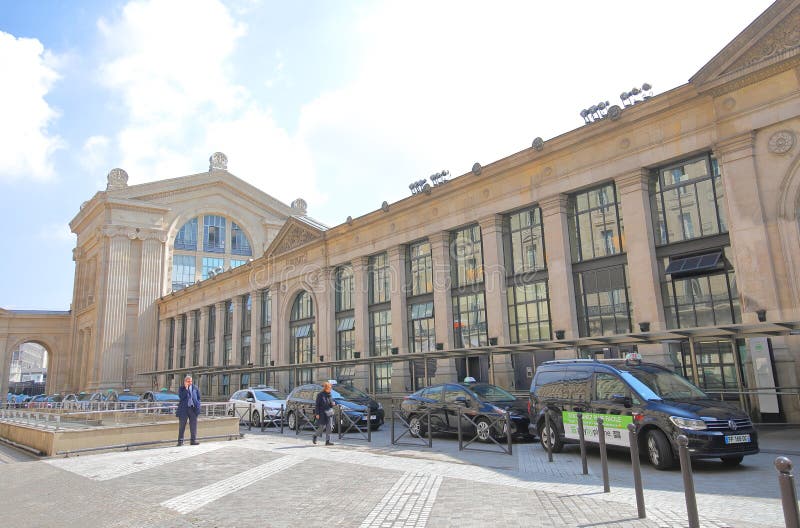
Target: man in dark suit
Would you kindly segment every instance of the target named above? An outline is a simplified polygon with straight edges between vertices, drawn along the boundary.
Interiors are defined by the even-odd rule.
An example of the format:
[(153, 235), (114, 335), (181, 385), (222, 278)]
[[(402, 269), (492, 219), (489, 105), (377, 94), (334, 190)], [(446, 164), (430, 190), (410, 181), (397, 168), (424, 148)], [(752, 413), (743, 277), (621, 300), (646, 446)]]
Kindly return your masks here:
[(183, 445), (184, 434), (187, 421), (188, 420), (190, 428), (191, 445), (198, 445), (197, 436), (197, 418), (200, 412), (201, 403), (199, 390), (192, 383), (192, 377), (187, 375), (184, 380), (184, 384), (179, 390), (179, 399), (180, 399), (176, 413), (179, 419), (178, 447)]

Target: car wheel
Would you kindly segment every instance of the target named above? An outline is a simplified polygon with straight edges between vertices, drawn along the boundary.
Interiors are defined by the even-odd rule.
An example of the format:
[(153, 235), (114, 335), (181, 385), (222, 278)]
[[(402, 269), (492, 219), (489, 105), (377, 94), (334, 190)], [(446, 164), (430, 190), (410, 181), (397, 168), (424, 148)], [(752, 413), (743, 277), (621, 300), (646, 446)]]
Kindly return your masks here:
[(479, 440), (485, 442), (489, 442), (492, 435), (491, 424), (489, 420), (485, 418), (479, 418), (476, 423), (476, 434)]
[(251, 425), (254, 427), (259, 427), (261, 426), (261, 422), (260, 415), (258, 411), (253, 411), (252, 415), (251, 416)]
[(297, 426), (297, 420), (296, 416), (294, 412), (290, 412), (287, 417), (288, 428), (291, 430), (295, 430)]
[(413, 437), (418, 437), (423, 436), (424, 432), (421, 420), (418, 416), (411, 416), (408, 423), (409, 425), (409, 431)]
[(646, 441), (648, 457), (650, 462), (656, 469), (661, 470), (669, 469), (674, 466), (675, 460), (670, 444), (663, 432), (657, 429), (653, 429), (648, 432)]
[(547, 450), (549, 445), (552, 452), (557, 454), (563, 450), (563, 441), (557, 431), (552, 422), (547, 426), (546, 422), (543, 420), (539, 425), (538, 429), (541, 443), (544, 449)]
[(744, 457), (742, 454), (738, 456), (726, 456), (721, 458), (723, 465), (730, 467), (734, 467), (738, 465), (743, 461)]

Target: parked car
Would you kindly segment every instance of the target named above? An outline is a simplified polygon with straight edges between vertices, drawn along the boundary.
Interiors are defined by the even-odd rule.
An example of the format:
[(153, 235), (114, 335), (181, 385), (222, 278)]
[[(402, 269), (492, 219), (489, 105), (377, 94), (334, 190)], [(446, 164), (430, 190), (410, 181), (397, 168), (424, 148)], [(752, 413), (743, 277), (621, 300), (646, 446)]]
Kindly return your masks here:
[[(367, 427), (366, 412), (369, 411), (369, 426), (376, 431), (384, 422), (384, 411), (382, 405), (364, 392), (350, 384), (337, 384), (333, 386), (331, 394), (334, 401), (348, 417), (360, 427)], [(318, 384), (305, 384), (292, 390), (286, 399), (287, 410), (286, 411), (287, 423), (290, 429), (295, 429), (299, 422), (298, 417), (301, 410), (310, 420), (314, 420), (314, 408), (317, 395), (322, 390), (322, 386)], [(337, 431), (343, 427), (347, 428), (349, 424), (342, 418), (342, 423), (336, 424)]]
[(230, 398), (229, 414), (244, 417), (254, 426), (261, 426), (264, 419), (268, 418), (273, 421), (281, 417), (281, 407), (286, 407), (286, 396), (273, 387), (259, 386), (237, 391)]
[(63, 395), (59, 394), (55, 394), (49, 395), (42, 394), (34, 397), (26, 404), (30, 408), (52, 408), (59, 407), (63, 399)]
[(462, 432), (477, 436), (480, 441), (489, 441), (491, 437), (499, 438), (505, 435), (505, 421), (499, 419), (509, 414), (512, 437), (528, 437), (528, 421), (526, 401), (517, 398), (502, 388), (486, 383), (467, 383), (461, 384), (449, 383), (431, 386), (420, 390), (406, 397), (401, 404), (401, 409), (413, 435), (417, 436), (427, 434), (427, 422), (426, 413), (430, 412), (430, 422), (431, 432), (452, 433), (458, 431), (458, 418), (459, 408), (465, 417), (461, 421)]
[[(565, 443), (578, 440), (577, 412), (583, 412), (585, 439), (598, 442), (596, 419), (603, 417), (607, 445), (629, 447), (628, 423), (636, 424), (642, 452), (646, 452), (652, 465), (658, 469), (666, 469), (675, 466), (678, 450), (677, 437), (684, 434), (689, 440), (689, 451), (692, 458), (720, 458), (727, 466), (740, 464), (744, 456), (759, 453), (757, 434), (748, 415), (732, 404), (714, 399), (682, 377), (660, 365), (642, 362), (639, 358), (608, 360), (562, 360), (543, 363), (537, 370), (530, 389), (530, 432), (538, 435), (545, 446), (550, 445), (555, 452), (560, 451)], [(545, 412), (550, 418), (550, 427), (546, 427)]]
[(137, 402), (141, 401), (141, 396), (130, 391), (130, 389), (125, 389), (121, 392), (114, 390), (109, 392), (105, 401), (117, 403), (116, 407), (122, 409), (135, 407)]
[[(142, 401), (149, 402), (154, 404), (159, 403), (161, 404), (162, 412), (174, 412), (174, 410), (177, 406), (180, 400), (178, 393), (171, 392), (166, 389), (162, 389), (159, 391), (147, 391), (142, 396)], [(160, 407), (157, 405), (152, 405), (155, 407)]]
[(70, 394), (64, 397), (63, 403), (64, 407), (68, 409), (88, 409), (90, 400), (93, 394), (94, 393), (84, 392), (83, 391), (76, 394)]

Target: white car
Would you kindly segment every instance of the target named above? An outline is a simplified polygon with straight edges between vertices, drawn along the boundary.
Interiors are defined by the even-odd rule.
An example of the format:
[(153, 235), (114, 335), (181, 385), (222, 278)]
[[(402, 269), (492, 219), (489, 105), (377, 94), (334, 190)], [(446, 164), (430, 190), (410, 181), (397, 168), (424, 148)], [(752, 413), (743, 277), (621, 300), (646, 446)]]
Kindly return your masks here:
[(274, 388), (259, 386), (240, 390), (234, 393), (229, 400), (229, 414), (240, 417), (240, 421), (249, 421), (252, 426), (261, 427), (263, 421), (269, 421), (275, 424), (282, 420), (282, 411), (286, 406), (286, 396)]

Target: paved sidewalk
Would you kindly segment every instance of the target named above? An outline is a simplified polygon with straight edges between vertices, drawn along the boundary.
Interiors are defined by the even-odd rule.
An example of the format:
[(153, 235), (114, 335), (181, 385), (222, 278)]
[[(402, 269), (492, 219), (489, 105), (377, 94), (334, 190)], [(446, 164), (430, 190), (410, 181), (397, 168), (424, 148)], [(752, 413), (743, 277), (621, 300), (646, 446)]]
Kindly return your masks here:
[[(0, 490), (4, 526), (115, 527), (282, 527), (286, 526), (397, 527), (573, 526), (580, 527), (681, 527), (687, 524), (679, 471), (659, 472), (643, 466), (647, 519), (637, 520), (629, 458), (622, 452), (610, 453), (611, 493), (603, 493), (596, 449), (589, 452), (590, 475), (582, 475), (578, 450), (567, 449), (550, 463), (538, 444), (515, 444), (513, 456), (489, 451), (458, 451), (457, 441), (447, 438), (434, 438), (434, 449), (391, 445), (388, 430), (376, 433), (371, 444), (350, 438), (329, 447), (312, 445), (307, 435), (263, 433), (244, 429), (244, 440), (203, 443), (199, 446), (170, 447), (129, 452), (118, 452), (0, 465)], [(715, 462), (699, 463), (694, 474), (702, 527), (750, 527), (783, 526), (775, 470), (769, 466), (775, 454), (750, 456), (740, 468), (725, 468)], [(781, 436), (791, 448), (794, 434)], [(492, 446), (472, 445), (487, 450)]]

